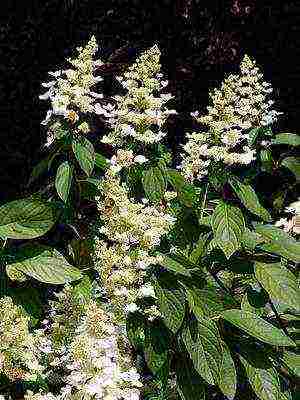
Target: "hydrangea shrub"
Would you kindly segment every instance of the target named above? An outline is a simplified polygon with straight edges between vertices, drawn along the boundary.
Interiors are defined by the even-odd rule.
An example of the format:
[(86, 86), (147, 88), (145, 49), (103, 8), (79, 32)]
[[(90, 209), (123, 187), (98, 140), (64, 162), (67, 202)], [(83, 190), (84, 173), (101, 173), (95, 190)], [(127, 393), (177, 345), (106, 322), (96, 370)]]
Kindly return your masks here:
[[(104, 62), (95, 59), (98, 46), (93, 36), (86, 46), (78, 49), (78, 57), (67, 61), (71, 68), (49, 73), (53, 81), (42, 84), (48, 91), (39, 97), (51, 104), (43, 124), (47, 130), (49, 155), (35, 168), (31, 182), (47, 169), (55, 173), (48, 189), (29, 198), (0, 207), (0, 236), (3, 242), (1, 257), (0, 362), (0, 382), (4, 381), (1, 397), (11, 398), (15, 384), (21, 383), (25, 400), (122, 400), (271, 399), (296, 399), (299, 368), (297, 325), (299, 321), (299, 199), (297, 193), (299, 178), (298, 135), (289, 133), (275, 133), (273, 127), (281, 113), (273, 109), (272, 86), (265, 81), (255, 61), (246, 55), (241, 61), (239, 73), (227, 76), (219, 88), (212, 90), (206, 116), (192, 113), (197, 125), (195, 132), (186, 134), (186, 142), (177, 146), (182, 155), (181, 165), (176, 165), (167, 147), (165, 124), (169, 115), (176, 113), (170, 106), (173, 96), (166, 92), (168, 84), (161, 71), (159, 46), (155, 45), (141, 54), (122, 76), (115, 77), (121, 86), (119, 95), (109, 97), (97, 92), (96, 86), (103, 78), (96, 75), (96, 67)], [(29, 277), (51, 285), (62, 284), (62, 288), (52, 288), (39, 318), (33, 318), (33, 300), (29, 297), (20, 298), (10, 284), (11, 280), (25, 282)], [(35, 239), (49, 231), (58, 222), (72, 227), (77, 236), (62, 254), (56, 249), (38, 243), (14, 245), (16, 239)], [(96, 118), (102, 118), (107, 126), (93, 144), (89, 134)], [(86, 198), (94, 208), (94, 220), (84, 223), (82, 205)], [(270, 197), (267, 185), (258, 190), (260, 181), (264, 176), (277, 183), (277, 190)], [(113, 155), (108, 159), (94, 149), (100, 142), (110, 146)], [(25, 213), (23, 204), (37, 212)], [(53, 168), (52, 161), (58, 154), (59, 162)], [(78, 233), (85, 223), (85, 234)]]

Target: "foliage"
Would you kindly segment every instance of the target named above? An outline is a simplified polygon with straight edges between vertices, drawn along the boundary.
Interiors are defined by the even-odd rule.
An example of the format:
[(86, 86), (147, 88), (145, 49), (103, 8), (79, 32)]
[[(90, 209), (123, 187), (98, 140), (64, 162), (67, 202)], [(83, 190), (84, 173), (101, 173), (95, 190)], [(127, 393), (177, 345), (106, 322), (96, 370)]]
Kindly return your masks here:
[[(26, 399), (113, 399), (117, 400), (162, 399), (194, 400), (224, 396), (229, 399), (295, 399), (299, 367), (299, 276), (300, 248), (298, 240), (299, 200), (291, 203), (298, 188), (298, 158), (295, 149), (299, 144), (297, 135), (273, 132), (272, 125), (280, 114), (271, 108), (273, 101), (267, 99), (273, 89), (266, 83), (254, 60), (244, 56), (238, 74), (227, 77), (219, 89), (212, 91), (207, 115), (192, 114), (207, 128), (188, 134), (181, 165), (176, 167), (163, 140), (166, 135), (164, 128), (168, 116), (177, 112), (168, 109), (167, 104), (173, 97), (164, 91), (168, 84), (160, 71), (160, 51), (157, 45), (145, 51), (123, 75), (116, 77), (122, 88), (122, 94), (107, 98), (90, 90), (101, 78), (94, 75), (100, 60), (94, 61), (97, 45), (93, 37), (85, 47), (78, 49), (78, 58), (67, 60), (73, 68), (49, 73), (55, 79), (44, 85), (49, 91), (40, 98), (50, 100), (51, 106), (43, 123), (48, 129), (49, 156), (33, 171), (31, 181), (46, 169), (55, 173), (51, 186), (29, 198), (14, 201), (0, 207), (0, 232), (3, 243), (1, 258), (1, 300), (4, 304), (0, 322), (0, 333), (4, 338), (0, 347), (0, 381), (10, 380), (4, 394), (13, 393), (14, 383), (22, 380)], [(36, 279), (41, 284), (67, 284), (56, 294), (57, 300), (45, 299), (46, 309), (36, 322), (17, 296), (18, 288), (11, 287), (11, 280), (23, 281)], [(101, 141), (111, 145), (113, 154), (109, 163), (88, 138), (93, 118), (103, 118), (107, 129)], [(60, 224), (70, 227), (77, 235), (61, 251), (42, 242), (43, 236)], [(84, 221), (86, 200), (96, 211), (89, 225)], [(264, 176), (268, 182), (275, 181), (277, 190), (270, 196), (268, 185), (260, 185)], [(13, 323), (14, 314), (23, 334), (17, 339)], [(24, 359), (15, 357), (24, 349)], [(17, 349), (9, 352), (6, 342)], [(32, 307), (41, 307), (37, 298)], [(52, 162), (58, 153), (58, 165)], [(18, 243), (27, 238), (29, 243)]]

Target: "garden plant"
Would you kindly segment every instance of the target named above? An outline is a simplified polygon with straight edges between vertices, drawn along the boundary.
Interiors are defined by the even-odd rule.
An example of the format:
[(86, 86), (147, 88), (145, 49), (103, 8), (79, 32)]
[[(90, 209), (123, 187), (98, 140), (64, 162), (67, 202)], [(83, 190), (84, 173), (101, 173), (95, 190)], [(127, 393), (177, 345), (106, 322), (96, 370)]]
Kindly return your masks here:
[(300, 204), (299, 197), (300, 160), (297, 154), (300, 138), (296, 133), (277, 132), (276, 125), (282, 113), (273, 108), (272, 85), (265, 81), (260, 67), (251, 56), (243, 55), (237, 73), (230, 74), (209, 94), (210, 102), (205, 115), (191, 109), (194, 125), (174, 154), (168, 149), (166, 123), (170, 115), (178, 113), (172, 107), (173, 96), (168, 91), (168, 82), (161, 71), (160, 50), (157, 44), (143, 51), (126, 70), (114, 77), (117, 94), (103, 94), (101, 68), (105, 62), (97, 58), (98, 46), (94, 36), (60, 69), (50, 73), (39, 99), (50, 107), (40, 125), (47, 131), (46, 156), (34, 169), (28, 184), (30, 195), (0, 206), (0, 290), (0, 398), (34, 400), (200, 400), (204, 399), (269, 400), (296, 400), (300, 376), (299, 330), (300, 316), (299, 271), (300, 256), (299, 233)]

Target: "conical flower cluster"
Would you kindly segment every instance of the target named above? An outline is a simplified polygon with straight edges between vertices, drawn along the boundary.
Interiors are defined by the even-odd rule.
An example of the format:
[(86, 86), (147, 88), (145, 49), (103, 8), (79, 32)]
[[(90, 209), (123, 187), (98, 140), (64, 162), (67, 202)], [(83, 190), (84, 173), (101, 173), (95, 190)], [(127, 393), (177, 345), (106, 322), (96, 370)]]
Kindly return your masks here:
[[(40, 123), (43, 125), (48, 125), (50, 121), (57, 123), (57, 117), (68, 120), (72, 125), (77, 124), (75, 128), (78, 132), (87, 133), (89, 130), (89, 125), (83, 118), (83, 114), (94, 113), (97, 98), (103, 98), (103, 95), (94, 92), (90, 89), (103, 79), (94, 75), (95, 69), (97, 66), (102, 64), (101, 60), (94, 61), (93, 58), (98, 50), (98, 46), (94, 35), (85, 47), (81, 47), (77, 48), (78, 56), (75, 58), (67, 60), (71, 68), (64, 70), (59, 70), (55, 72), (49, 72), (49, 75), (53, 78), (50, 82), (42, 83), (42, 86), (48, 89), (47, 92), (38, 97), (42, 100), (50, 100), (52, 107), (48, 110), (46, 118)], [(56, 117), (55, 121), (52, 118)]]
[(255, 62), (246, 55), (241, 62), (239, 74), (229, 75), (222, 84), (220, 89), (215, 89), (210, 93), (210, 97), (212, 105), (207, 107), (208, 113), (200, 118), (198, 112), (192, 113), (198, 122), (207, 126), (208, 132), (193, 133), (187, 135), (188, 141), (184, 147), (185, 152), (181, 167), (185, 176), (190, 180), (200, 179), (207, 174), (207, 169), (212, 161), (216, 162), (221, 161), (227, 165), (248, 165), (255, 159), (255, 149), (250, 145), (249, 134), (251, 128), (270, 125), (277, 121), (277, 117), (280, 113), (272, 109), (273, 101), (268, 99), (273, 90), (270, 83), (263, 81), (263, 76)]
[(102, 186), (103, 195), (98, 202), (98, 207), (103, 224), (99, 232), (105, 235), (108, 241), (96, 239), (95, 266), (99, 273), (101, 282), (108, 296), (115, 306), (116, 312), (123, 322), (127, 312), (136, 311), (137, 307), (133, 304), (140, 295), (147, 269), (151, 264), (156, 264), (158, 259), (150, 253), (160, 242), (162, 236), (168, 233), (176, 220), (163, 209), (148, 205), (146, 199), (142, 202), (136, 202), (129, 198), (127, 188), (120, 183), (120, 179), (112, 170), (108, 170)]
[[(48, 368), (47, 377), (53, 379), (55, 372), (59, 369), (63, 385), (59, 394), (55, 395), (51, 393), (35, 393), (28, 391), (24, 400), (74, 400), (81, 398), (88, 400), (96, 399), (101, 400), (139, 400), (141, 383), (139, 375), (132, 364), (128, 349), (119, 346), (120, 335), (117, 326), (113, 324), (111, 314), (92, 299), (80, 301), (76, 297), (73, 289), (70, 285), (66, 287), (57, 295), (57, 301), (52, 301), (49, 312), (49, 318), (45, 323), (45, 337), (48, 343), (41, 342), (38, 348), (44, 355)], [(58, 323), (60, 328), (58, 333)]]
[(123, 87), (128, 92), (123, 96), (114, 96), (115, 104), (109, 104), (105, 106), (97, 106), (96, 112), (106, 117), (111, 129), (108, 135), (103, 137), (102, 142), (121, 147), (128, 146), (131, 142), (146, 145), (160, 142), (166, 134), (163, 130), (163, 125), (170, 114), (176, 113), (176, 110), (167, 110), (166, 103), (174, 97), (169, 93), (162, 93), (162, 90), (168, 85), (168, 81), (163, 80), (163, 74), (159, 72), (161, 68), (160, 61), (160, 50), (156, 44), (148, 50), (144, 52), (122, 77), (117, 78)]
[(42, 373), (43, 369), (39, 362), (39, 352), (35, 345), (35, 338), (29, 331), (29, 319), (26, 315), (24, 309), (20, 306), (15, 305), (10, 297), (6, 296), (0, 299), (0, 372), (7, 376), (12, 381), (21, 380), (35, 380), (36, 377)]

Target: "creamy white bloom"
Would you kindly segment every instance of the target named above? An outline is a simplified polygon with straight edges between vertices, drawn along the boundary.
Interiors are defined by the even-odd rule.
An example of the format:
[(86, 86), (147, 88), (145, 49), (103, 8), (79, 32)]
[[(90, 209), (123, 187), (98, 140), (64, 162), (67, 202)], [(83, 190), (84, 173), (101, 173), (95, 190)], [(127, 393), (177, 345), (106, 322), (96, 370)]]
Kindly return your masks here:
[(272, 90), (269, 83), (262, 81), (263, 76), (253, 60), (246, 55), (243, 59), (240, 66), (240, 73), (235, 75), (229, 75), (223, 82), (220, 89), (214, 89), (210, 94), (212, 105), (208, 106), (206, 115), (200, 117), (198, 110), (191, 114), (198, 122), (208, 127), (208, 132), (195, 132), (187, 135), (188, 141), (183, 147), (185, 153), (182, 156), (182, 162), (179, 167), (188, 180), (201, 179), (206, 176), (211, 162), (222, 162), (228, 165), (248, 165), (255, 159), (255, 149), (250, 146), (249, 129), (269, 125), (277, 121), (277, 117), (282, 113), (270, 109), (275, 101), (267, 99)]
[(176, 110), (167, 110), (166, 103), (174, 97), (168, 93), (160, 93), (166, 86), (168, 82), (162, 79), (162, 74), (158, 73), (160, 69), (160, 51), (156, 45), (143, 53), (122, 77), (116, 78), (127, 92), (124, 96), (114, 96), (116, 104), (112, 105), (110, 109), (99, 108), (98, 113), (106, 117), (112, 131), (103, 137), (102, 142), (115, 146), (122, 147), (127, 146), (129, 141), (148, 145), (159, 142), (167, 135), (161, 128), (170, 114), (176, 114)]

